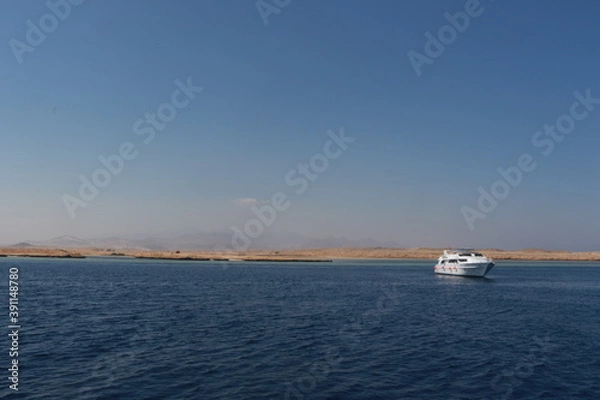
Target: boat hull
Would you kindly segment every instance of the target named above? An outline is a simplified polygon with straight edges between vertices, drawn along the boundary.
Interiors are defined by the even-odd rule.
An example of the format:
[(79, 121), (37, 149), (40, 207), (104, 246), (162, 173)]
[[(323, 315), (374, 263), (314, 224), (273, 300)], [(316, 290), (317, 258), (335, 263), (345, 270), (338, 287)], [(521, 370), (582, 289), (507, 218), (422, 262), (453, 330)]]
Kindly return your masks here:
[(470, 263), (460, 264), (452, 266), (444, 265), (439, 265), (434, 266), (434, 271), (436, 274), (453, 275), (461, 276), (478, 277), (483, 277), (492, 269), (495, 264), (492, 262), (488, 262), (484, 263)]

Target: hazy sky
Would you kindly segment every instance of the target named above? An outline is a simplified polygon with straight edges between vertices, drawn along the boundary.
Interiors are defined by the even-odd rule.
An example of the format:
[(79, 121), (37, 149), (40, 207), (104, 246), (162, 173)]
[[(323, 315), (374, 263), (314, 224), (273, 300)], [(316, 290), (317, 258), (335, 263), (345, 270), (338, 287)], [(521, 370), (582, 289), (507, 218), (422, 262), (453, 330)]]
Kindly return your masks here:
[[(513, 248), (538, 247), (597, 251), (600, 234), (600, 103), (600, 60), (598, 49), (600, 4), (596, 1), (483, 1), (477, 8), (471, 1), (348, 1), (291, 0), (284, 8), (269, 8), (265, 4), (286, 5), (286, 0), (264, 0), (262, 17), (254, 1), (87, 1), (68, 10), (61, 0), (50, 1), (60, 18), (44, 15), (52, 12), (45, 2), (7, 0), (0, 11), (0, 75), (0, 184), (0, 243), (45, 239), (66, 234), (87, 237), (141, 233), (150, 235), (165, 230), (224, 230), (235, 224), (241, 228), (252, 215), (251, 204), (265, 205), (277, 191), (285, 194), (290, 204), (268, 229), (322, 237), (330, 235), (395, 241), (408, 246), (463, 246)], [(118, 173), (81, 208), (80, 175), (90, 180), (103, 165), (99, 159), (121, 152), (131, 159), (112, 165)], [(537, 166), (511, 185), (496, 184), (497, 206), (477, 205), (480, 187), (489, 192), (501, 176), (497, 169), (515, 166), (523, 153), (525, 166)], [(314, 183), (296, 167), (311, 160), (321, 171)], [(442, 28), (450, 23), (444, 13), (464, 12), (466, 3), (472, 15), (467, 26), (460, 13), (453, 21), (459, 28)], [(544, 124), (555, 125), (558, 119), (570, 134), (544, 134)], [(355, 142), (327, 145), (341, 130)], [(425, 31), (437, 38), (440, 28), (446, 44), (426, 41)], [(463, 205), (478, 213), (469, 229)], [(408, 54), (423, 63), (418, 76)], [(70, 198), (74, 219), (65, 207), (65, 193)], [(576, 105), (575, 90), (588, 101)], [(168, 120), (148, 122), (158, 112)], [(314, 156), (326, 150), (335, 157)]]

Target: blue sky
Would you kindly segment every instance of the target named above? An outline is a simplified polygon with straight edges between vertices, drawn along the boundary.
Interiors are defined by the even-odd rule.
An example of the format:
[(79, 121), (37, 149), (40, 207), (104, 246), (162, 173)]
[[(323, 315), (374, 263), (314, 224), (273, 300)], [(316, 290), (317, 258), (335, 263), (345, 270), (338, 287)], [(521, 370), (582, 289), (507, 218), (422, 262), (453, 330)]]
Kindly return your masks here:
[[(26, 43), (27, 19), (39, 26), (40, 18), (50, 10), (44, 2), (3, 1), (0, 17), (0, 72), (3, 76), (0, 94), (0, 182), (5, 189), (0, 200), (0, 243), (44, 239), (65, 234), (87, 237), (153, 233), (177, 229), (224, 230), (235, 224), (242, 226), (252, 215), (248, 207), (236, 204), (235, 199), (252, 198), (260, 204), (279, 191), (288, 194), (292, 205), (267, 229), (323, 237), (331, 235), (392, 241), (408, 246), (539, 247), (597, 251), (600, 223), (599, 149), (600, 145), (600, 104), (546, 157), (532, 143), (533, 134), (569, 111), (575, 90), (600, 98), (600, 57), (597, 50), (599, 2), (560, 2), (481, 1), (481, 11), (431, 65), (424, 65), (418, 77), (406, 53), (412, 50), (424, 54), (426, 30), (435, 34), (448, 23), (443, 14), (464, 11), (465, 1), (292, 1), (264, 23), (253, 1), (87, 1), (71, 8), (70, 15), (19, 63), (9, 44), (12, 38)], [(140, 153), (84, 208), (79, 208), (71, 219), (61, 197), (66, 193), (77, 197), (80, 174), (89, 177), (101, 166), (98, 157), (117, 153), (121, 143), (132, 142)], [(462, 206), (477, 207), (480, 186), (488, 190), (499, 177), (497, 169), (512, 166), (523, 153), (530, 153), (539, 165), (470, 231), (461, 211)], [(356, 140), (299, 196), (285, 182), (285, 174), (323, 149), (329, 131), (342, 129)], [(133, 123), (169, 100), (178, 80), (189, 79), (204, 89), (146, 146), (132, 130)]]

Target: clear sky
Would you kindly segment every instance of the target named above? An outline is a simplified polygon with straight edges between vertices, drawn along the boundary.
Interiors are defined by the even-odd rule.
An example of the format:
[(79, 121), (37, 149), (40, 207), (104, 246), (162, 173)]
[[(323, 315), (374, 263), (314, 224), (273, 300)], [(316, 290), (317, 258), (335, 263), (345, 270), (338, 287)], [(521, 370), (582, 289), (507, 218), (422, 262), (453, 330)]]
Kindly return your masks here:
[[(600, 104), (579, 105), (577, 111), (588, 114), (545, 156), (550, 136), (537, 137), (537, 147), (532, 141), (536, 132), (571, 111), (575, 91), (600, 99), (599, 1), (482, 1), (461, 32), (416, 73), (408, 55), (411, 50), (426, 57), (426, 30), (437, 38), (439, 29), (450, 23), (444, 14), (464, 12), (466, 1), (376, 1), (265, 0), (266, 4), (286, 5), (262, 19), (254, 0), (232, 1), (86, 1), (67, 12), (61, 0), (50, 0), (62, 18), (44, 17), (51, 9), (44, 2), (5, 0), (0, 13), (0, 138), (0, 243), (45, 239), (66, 234), (84, 237), (156, 233), (166, 230), (225, 230), (235, 224), (241, 227), (252, 216), (250, 204), (265, 204), (275, 192), (285, 192), (291, 204), (268, 229), (322, 237), (330, 235), (395, 241), (406, 246), (462, 246), (512, 248), (540, 247), (598, 251), (600, 227)], [(90, 178), (102, 165), (98, 158), (118, 153), (124, 142), (131, 142), (137, 152), (85, 208), (78, 206), (72, 219), (64, 203), (64, 194), (79, 198), (80, 175)], [(285, 181), (286, 174), (324, 150), (330, 130), (338, 134), (342, 127), (346, 136), (355, 138), (301, 195)], [(155, 113), (188, 78), (203, 91), (191, 94), (193, 98), (147, 145), (132, 127), (148, 113)], [(501, 177), (496, 169), (515, 166), (521, 154), (529, 153), (537, 166), (489, 212), (478, 209), (479, 186), (488, 191)], [(469, 230), (463, 206), (480, 213)], [(48, 31), (44, 40), (34, 33), (43, 23)], [(181, 92), (177, 104), (190, 100)]]

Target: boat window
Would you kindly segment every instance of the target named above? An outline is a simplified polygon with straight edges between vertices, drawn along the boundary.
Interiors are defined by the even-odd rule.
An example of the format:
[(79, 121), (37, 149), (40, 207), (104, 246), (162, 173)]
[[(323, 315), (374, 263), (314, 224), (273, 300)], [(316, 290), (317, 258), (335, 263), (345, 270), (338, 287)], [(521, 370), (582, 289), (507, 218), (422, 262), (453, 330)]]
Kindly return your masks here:
[(462, 257), (468, 256), (467, 257), (472, 255), (469, 253), (462, 253), (458, 255)]
[(457, 260), (455, 259), (451, 259), (453, 260), (449, 260), (449, 263), (457, 263)]
[(469, 260), (465, 259), (460, 259), (457, 261), (462, 262), (466, 262)]
[(482, 254), (480, 253), (475, 253), (473, 254), (477, 257), (482, 257)]

